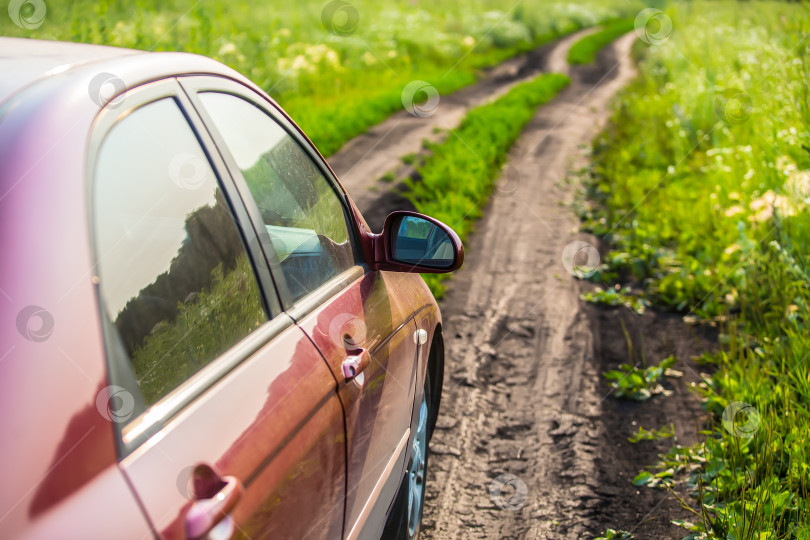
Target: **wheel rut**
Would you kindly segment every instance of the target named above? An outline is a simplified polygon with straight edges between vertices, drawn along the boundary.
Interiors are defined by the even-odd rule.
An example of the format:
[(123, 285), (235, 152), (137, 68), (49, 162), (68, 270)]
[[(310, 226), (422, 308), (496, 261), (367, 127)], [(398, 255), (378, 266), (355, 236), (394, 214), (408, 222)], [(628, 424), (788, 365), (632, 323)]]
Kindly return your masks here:
[(581, 307), (579, 283), (564, 268), (561, 257), (566, 244), (585, 237), (575, 234), (577, 219), (569, 208), (575, 188), (564, 182), (567, 173), (587, 160), (580, 147), (589, 144), (607, 118), (609, 98), (634, 74), (628, 56), (632, 35), (618, 40), (599, 58), (605, 75), (595, 84), (583, 82), (576, 70), (571, 70), (572, 84), (553, 101), (540, 109), (508, 156), (512, 179), (509, 190), (496, 190), (468, 246), (470, 255), (464, 268), (451, 280), (441, 308), (444, 314), (447, 358), (445, 388), (438, 424), (431, 446), (433, 453), (422, 537), (441, 539), (493, 538), (542, 538), (579, 539), (595, 531), (591, 518), (600, 503), (599, 480), (595, 465), (601, 437), (599, 375), (594, 359), (595, 349), (591, 320)]

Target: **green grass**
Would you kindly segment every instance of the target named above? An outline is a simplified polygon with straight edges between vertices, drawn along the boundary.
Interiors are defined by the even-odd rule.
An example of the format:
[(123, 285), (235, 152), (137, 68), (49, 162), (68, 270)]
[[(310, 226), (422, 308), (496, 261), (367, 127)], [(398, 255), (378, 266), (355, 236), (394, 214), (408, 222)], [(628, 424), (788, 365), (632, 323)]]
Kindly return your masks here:
[(623, 398), (635, 401), (645, 401), (654, 395), (666, 392), (660, 382), (677, 360), (674, 356), (669, 356), (658, 364), (640, 368), (628, 363), (621, 364), (618, 370), (612, 370), (604, 374), (605, 378), (612, 381), (608, 384), (616, 398)]
[(630, 287), (619, 288), (611, 287), (606, 290), (600, 287), (596, 287), (593, 291), (586, 292), (580, 295), (581, 299), (591, 303), (613, 306), (623, 305), (640, 315), (644, 313), (650, 302), (645, 298), (634, 295)]
[[(523, 127), (533, 116), (538, 106), (549, 101), (571, 81), (564, 74), (546, 74), (515, 86), (509, 92), (492, 102), (470, 110), (457, 128), (451, 131), (442, 143), (430, 146), (432, 153), (418, 170), (422, 178), (417, 182), (411, 182), (408, 197), (420, 212), (430, 215), (451, 226), (463, 240), (472, 230), (474, 221), (479, 218), (504, 164), (507, 153), (520, 134)], [(445, 288), (440, 282), (448, 276), (444, 274), (429, 274), (424, 276), (435, 295), (441, 297)]]
[(498, 0), (480, 0), (474, 8), (448, 0), (418, 3), (395, 0), (353, 0), (332, 19), (338, 24), (356, 21), (356, 31), (331, 33), (322, 19), (327, 0), (286, 2), (208, 0), (194, 4), (173, 0), (101, 0), (47, 1), (47, 15), (41, 27), (29, 30), (19, 28), (3, 15), (0, 30), (2, 35), (94, 43), (158, 51), (183, 51), (208, 55), (231, 66), (261, 86), (291, 114), (326, 156), (336, 152), (342, 144), (402, 108), (402, 89), (413, 80), (427, 81), (443, 95), (475, 82), (478, 70), (568, 33), (614, 18), (634, 14), (643, 6), (636, 0), (587, 0), (573, 4), (560, 0), (526, 0), (514, 6)]
[(684, 482), (694, 498), (681, 502), (695, 513), (693, 521), (680, 523), (697, 538), (770, 539), (810, 538), (810, 277), (807, 260), (810, 235), (810, 109), (808, 86), (810, 63), (805, 37), (810, 31), (810, 12), (805, 5), (770, 3), (691, 2), (667, 10), (675, 29), (669, 40), (653, 48), (637, 43), (640, 76), (618, 97), (612, 122), (594, 146), (596, 166), (587, 190), (592, 206), (584, 215), (586, 226), (613, 246), (594, 278), (606, 284), (642, 286), (653, 304), (720, 327), (722, 351), (703, 358), (717, 369), (698, 386), (712, 418), (701, 444), (693, 448), (675, 447), (657, 466), (659, 476), (644, 476), (638, 482), (666, 487), (671, 479)]
[(594, 61), (599, 51), (619, 37), (634, 30), (634, 19), (619, 19), (604, 24), (602, 29), (579, 40), (569, 49), (568, 58), (568, 62), (573, 65), (589, 64)]
[(643, 426), (639, 426), (638, 431), (628, 438), (628, 441), (634, 444), (643, 441), (649, 440), (658, 441), (667, 438), (671, 438), (675, 436), (674, 425), (670, 424), (659, 429), (654, 429), (646, 430)]
[(615, 530), (609, 528), (600, 536), (595, 538), (594, 540), (629, 540), (634, 538), (633, 534), (627, 531), (621, 530)]

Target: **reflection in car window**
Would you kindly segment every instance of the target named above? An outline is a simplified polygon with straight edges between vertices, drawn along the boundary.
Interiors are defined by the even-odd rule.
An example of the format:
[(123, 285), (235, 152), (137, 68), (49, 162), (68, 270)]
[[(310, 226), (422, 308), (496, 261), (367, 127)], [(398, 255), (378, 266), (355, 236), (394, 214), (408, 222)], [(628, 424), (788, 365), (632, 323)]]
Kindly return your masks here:
[(146, 406), (154, 403), (267, 320), (253, 270), (225, 199), (212, 170), (192, 130), (173, 99), (168, 97), (140, 108), (114, 126), (102, 144), (97, 158), (94, 198), (96, 253), (103, 303), (128, 354)]
[(208, 92), (200, 94), (200, 98), (240, 169), (259, 209), (277, 255), (293, 298), (297, 300), (327, 281), (355, 264), (344, 208), (335, 190), (300, 146), (279, 124), (259, 108), (245, 100), (228, 94)]
[(403, 262), (438, 268), (449, 268), (454, 264), (455, 252), (451, 238), (440, 228), (428, 221), (419, 217), (411, 216), (404, 216), (401, 221), (394, 239), (394, 258)]

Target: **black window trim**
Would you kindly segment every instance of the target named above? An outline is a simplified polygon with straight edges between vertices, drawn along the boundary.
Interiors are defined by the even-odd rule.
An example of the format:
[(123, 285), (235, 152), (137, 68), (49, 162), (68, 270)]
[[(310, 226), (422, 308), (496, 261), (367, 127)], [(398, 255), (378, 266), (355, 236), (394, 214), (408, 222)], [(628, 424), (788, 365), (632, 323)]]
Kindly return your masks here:
[[(234, 181), (253, 222), (254, 229), (260, 238), (279, 292), (281, 303), (285, 310), (298, 320), (321, 305), (334, 295), (337, 283), (344, 283), (358, 274), (358, 266), (364, 275), (368, 268), (363, 260), (358, 233), (346, 194), (328, 166), (314, 147), (272, 102), (262, 94), (236, 80), (217, 75), (190, 75), (177, 78), (215, 143)], [(294, 301), (269, 237), (264, 228), (260, 212), (240, 170), (213, 122), (196, 94), (210, 92), (228, 94), (252, 104), (264, 112), (292, 137), (322, 174), (338, 198), (343, 210), (355, 261), (355, 265), (321, 285), (298, 300)]]
[(102, 109), (92, 125), (88, 142), (86, 177), (86, 196), (88, 212), (88, 230), (92, 252), (96, 301), (100, 315), (108, 373), (108, 384), (120, 386), (133, 392), (140, 392), (129, 363), (130, 359), (124, 356), (120, 341), (109, 318), (101, 295), (98, 268), (100, 255), (97, 251), (94, 195), (96, 163), (101, 145), (115, 125), (137, 109), (164, 98), (173, 98), (191, 128), (211, 166), (235, 219), (235, 224), (244, 244), (258, 283), (261, 300), (269, 320), (243, 338), (142, 413), (120, 423), (114, 423), (116, 447), (120, 459), (124, 459), (150, 438), (166, 427), (179, 413), (275, 337), (294, 325), (294, 321), (282, 309), (279, 294), (267, 265), (251, 220), (231, 177), (202, 121), (175, 77), (143, 84), (127, 91), (122, 98)]

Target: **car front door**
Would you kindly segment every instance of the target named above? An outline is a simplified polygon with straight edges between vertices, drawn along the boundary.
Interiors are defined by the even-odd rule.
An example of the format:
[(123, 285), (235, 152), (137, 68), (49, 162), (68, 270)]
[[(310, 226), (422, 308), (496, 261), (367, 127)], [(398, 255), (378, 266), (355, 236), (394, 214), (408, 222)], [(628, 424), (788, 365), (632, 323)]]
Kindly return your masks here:
[(100, 114), (91, 142), (93, 229), (98, 289), (103, 314), (111, 383), (97, 405), (114, 421), (123, 470), (158, 536), (168, 538), (335, 538), (343, 534), (345, 483), (345, 424), (334, 378), (311, 340), (282, 309), (264, 255), (257, 246), (255, 232), (214, 146), (176, 80), (167, 80), (137, 88)]
[(282, 306), (319, 348), (337, 384), (346, 419), (348, 454), (345, 531), (348, 538), (380, 536), (386, 513), (400, 483), (406, 462), (417, 375), (417, 348), (412, 310), (403, 291), (396, 289), (397, 275), (381, 272), (367, 272), (360, 259), (355, 238), (355, 226), (348, 214), (346, 197), (319, 156), (289, 121), (259, 94), (236, 82), (215, 78), (193, 77), (180, 79), (220, 147), (260, 235), (261, 243), (273, 264), (274, 277), (281, 293)]

